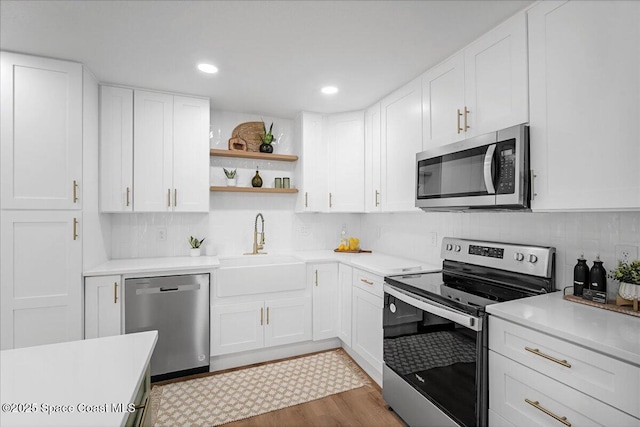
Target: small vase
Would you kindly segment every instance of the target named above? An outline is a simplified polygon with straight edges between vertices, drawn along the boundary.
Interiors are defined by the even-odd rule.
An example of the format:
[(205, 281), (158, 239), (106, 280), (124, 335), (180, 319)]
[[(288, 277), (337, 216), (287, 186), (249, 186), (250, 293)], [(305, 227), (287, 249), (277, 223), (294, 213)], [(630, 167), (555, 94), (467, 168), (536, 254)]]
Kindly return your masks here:
[(257, 170), (256, 169), (256, 173), (251, 182), (253, 187), (262, 187), (263, 181), (259, 174)]
[(273, 146), (270, 144), (262, 143), (259, 147), (259, 151), (263, 153), (273, 153)]
[(237, 186), (237, 179), (235, 178), (227, 178), (227, 186), (233, 187)]
[(190, 256), (193, 257), (199, 257), (201, 254), (201, 248), (191, 248), (190, 251)]
[(637, 300), (640, 296), (640, 285), (633, 284), (629, 283), (621, 282), (619, 287), (618, 294), (623, 298), (629, 300)]

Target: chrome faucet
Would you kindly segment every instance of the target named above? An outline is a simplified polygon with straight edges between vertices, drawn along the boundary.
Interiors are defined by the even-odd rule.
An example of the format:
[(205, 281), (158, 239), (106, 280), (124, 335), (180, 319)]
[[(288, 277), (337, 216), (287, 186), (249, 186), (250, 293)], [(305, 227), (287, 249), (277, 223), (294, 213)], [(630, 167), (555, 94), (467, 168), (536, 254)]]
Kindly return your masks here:
[[(264, 248), (265, 241), (264, 236), (264, 218), (262, 214), (258, 213), (255, 219), (254, 225), (253, 240), (253, 253), (247, 253), (244, 255), (266, 254), (266, 252), (258, 252)], [(262, 232), (258, 233), (258, 227), (257, 229), (258, 218), (262, 219), (261, 220), (261, 231)], [(260, 240), (258, 244), (258, 234), (260, 234)]]

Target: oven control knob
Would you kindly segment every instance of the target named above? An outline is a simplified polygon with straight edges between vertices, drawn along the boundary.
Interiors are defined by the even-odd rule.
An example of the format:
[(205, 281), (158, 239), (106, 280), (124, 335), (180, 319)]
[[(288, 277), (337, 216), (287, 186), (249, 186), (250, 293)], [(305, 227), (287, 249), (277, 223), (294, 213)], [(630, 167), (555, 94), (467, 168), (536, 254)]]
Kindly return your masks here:
[(451, 251), (453, 247), (452, 244), (447, 244), (446, 246), (446, 250), (449, 251)]
[(517, 261), (523, 261), (524, 259), (524, 254), (518, 252), (514, 254), (514, 259)]
[(538, 259), (536, 255), (532, 254), (530, 254), (529, 257), (528, 261), (531, 263), (536, 263)]
[(455, 252), (459, 252), (461, 251), (461, 247), (459, 245), (455, 245), (454, 250)]
[(393, 303), (392, 302), (389, 306), (389, 308), (392, 313), (396, 313), (397, 309), (396, 305)]

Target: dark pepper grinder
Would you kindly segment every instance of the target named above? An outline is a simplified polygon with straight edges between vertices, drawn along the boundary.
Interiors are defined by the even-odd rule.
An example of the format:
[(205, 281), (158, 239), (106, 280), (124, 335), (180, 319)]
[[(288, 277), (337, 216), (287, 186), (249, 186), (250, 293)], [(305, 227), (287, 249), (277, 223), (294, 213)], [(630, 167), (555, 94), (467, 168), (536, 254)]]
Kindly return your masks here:
[(577, 259), (578, 263), (574, 266), (574, 296), (582, 296), (584, 288), (589, 289), (590, 283), (590, 271), (585, 258), (583, 254), (581, 254), (580, 258)]
[(603, 266), (603, 263), (600, 259), (598, 254), (590, 271), (590, 282), (591, 284), (590, 289), (595, 291), (606, 292), (606, 271)]

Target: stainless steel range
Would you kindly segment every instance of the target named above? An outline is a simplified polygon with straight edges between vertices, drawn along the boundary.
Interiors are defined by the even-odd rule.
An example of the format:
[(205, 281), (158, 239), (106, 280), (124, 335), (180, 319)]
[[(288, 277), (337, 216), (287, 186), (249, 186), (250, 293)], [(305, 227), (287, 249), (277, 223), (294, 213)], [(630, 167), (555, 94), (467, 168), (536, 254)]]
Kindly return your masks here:
[(555, 248), (446, 238), (442, 245), (443, 268), (441, 272), (412, 274), (385, 277), (383, 318), (384, 340), (383, 396), (390, 407), (411, 426), (487, 426), (488, 395), (487, 368), (487, 339), (489, 331), (485, 307), (491, 304), (555, 291)]

